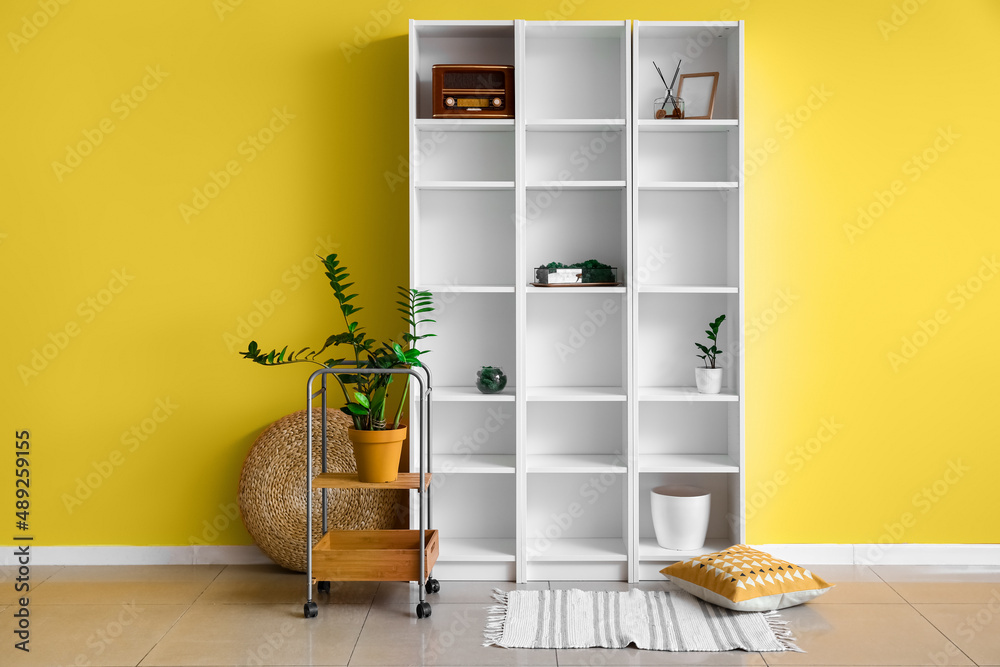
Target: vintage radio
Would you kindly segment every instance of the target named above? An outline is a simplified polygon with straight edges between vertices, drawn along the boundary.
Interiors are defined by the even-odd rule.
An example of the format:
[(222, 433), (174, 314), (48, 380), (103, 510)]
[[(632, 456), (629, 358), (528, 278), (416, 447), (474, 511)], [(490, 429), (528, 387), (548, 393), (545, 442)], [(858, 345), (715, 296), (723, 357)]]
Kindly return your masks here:
[(486, 65), (449, 64), (432, 66), (433, 118), (514, 118), (514, 67), (506, 65)]

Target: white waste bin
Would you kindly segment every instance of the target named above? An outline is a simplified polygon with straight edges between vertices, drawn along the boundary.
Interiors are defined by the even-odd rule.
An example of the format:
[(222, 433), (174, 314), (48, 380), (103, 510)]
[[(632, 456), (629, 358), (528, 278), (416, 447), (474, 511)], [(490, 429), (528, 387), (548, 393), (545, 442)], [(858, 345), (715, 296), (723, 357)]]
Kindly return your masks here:
[(703, 547), (706, 539), (710, 515), (711, 495), (709, 491), (699, 487), (684, 485), (666, 485), (653, 488), (651, 492), (652, 520), (657, 541), (660, 547), (673, 550), (691, 550)]

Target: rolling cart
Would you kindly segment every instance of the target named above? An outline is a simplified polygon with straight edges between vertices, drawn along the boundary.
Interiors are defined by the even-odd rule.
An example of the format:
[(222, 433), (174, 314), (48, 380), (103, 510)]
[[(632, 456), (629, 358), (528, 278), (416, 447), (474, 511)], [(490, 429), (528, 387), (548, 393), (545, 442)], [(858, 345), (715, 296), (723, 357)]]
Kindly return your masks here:
[[(431, 616), (431, 608), (424, 595), (440, 591), (440, 582), (429, 576), (439, 554), (438, 532), (430, 528), (430, 470), (431, 455), (429, 441), (432, 385), (430, 371), (425, 367), (400, 369), (328, 368), (317, 371), (310, 376), (307, 387), (307, 538), (307, 600), (304, 606), (304, 617), (310, 618), (318, 616), (318, 605), (313, 599), (313, 582), (319, 592), (330, 592), (330, 581), (417, 581), (419, 585), (419, 602), (416, 607), (417, 618)], [(375, 374), (406, 375), (415, 379), (418, 386), (418, 428), (410, 443), (416, 442), (420, 472), (400, 473), (396, 481), (387, 483), (362, 483), (356, 473), (331, 473), (327, 471), (327, 377), (340, 374)], [(334, 488), (371, 489), (415, 489), (418, 493), (419, 530), (381, 530), (327, 531), (327, 490)], [(312, 436), (313, 432), (312, 403), (318, 396), (322, 400), (322, 473), (312, 477)], [(323, 537), (312, 547), (313, 490), (321, 488)], [(313, 388), (316, 378), (321, 379), (321, 388), (315, 392)]]

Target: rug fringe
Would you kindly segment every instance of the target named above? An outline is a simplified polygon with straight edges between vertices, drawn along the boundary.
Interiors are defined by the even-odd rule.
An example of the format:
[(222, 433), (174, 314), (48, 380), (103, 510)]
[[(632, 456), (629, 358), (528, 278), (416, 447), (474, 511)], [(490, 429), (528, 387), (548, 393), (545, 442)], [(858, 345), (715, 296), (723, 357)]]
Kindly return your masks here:
[(795, 638), (792, 632), (788, 627), (788, 622), (780, 619), (782, 618), (776, 609), (763, 614), (771, 630), (779, 642), (785, 650), (805, 653), (795, 642)]
[(505, 624), (507, 619), (508, 601), (508, 593), (498, 588), (494, 588), (491, 597), (500, 604), (492, 606), (487, 608), (487, 621), (484, 633), (484, 639), (483, 646), (500, 646), (500, 642), (502, 638)]

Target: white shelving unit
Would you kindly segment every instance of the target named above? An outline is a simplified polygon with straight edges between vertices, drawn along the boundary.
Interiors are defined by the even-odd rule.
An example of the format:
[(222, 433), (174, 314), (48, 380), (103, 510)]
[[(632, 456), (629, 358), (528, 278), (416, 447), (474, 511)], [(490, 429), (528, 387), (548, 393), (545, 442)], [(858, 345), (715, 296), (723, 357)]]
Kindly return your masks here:
[[(660, 578), (658, 571), (671, 562), (695, 555), (662, 549), (656, 543), (650, 512), (650, 489), (663, 484), (680, 483), (706, 487), (713, 493), (708, 540), (699, 553), (711, 552), (745, 540), (743, 521), (744, 473), (743, 244), (743, 23), (714, 24), (634, 21), (632, 33), (634, 98), (631, 125), (637, 187), (633, 189), (636, 289), (632, 290), (634, 326), (635, 399), (631, 405), (635, 434), (630, 482), (637, 511), (632, 514), (636, 558), (631, 563), (631, 580)], [(652, 102), (664, 89), (651, 61), (670, 74), (682, 59), (681, 73), (720, 72), (713, 119), (654, 120)], [(694, 386), (695, 342), (704, 342), (707, 324), (725, 312), (720, 344), (725, 375), (723, 391), (716, 395), (699, 394)]]
[[(435, 292), (437, 309), (426, 359), (434, 373), (432, 441), (435, 494), (433, 524), (440, 532), (438, 579), (634, 579), (685, 555), (661, 550), (652, 539), (648, 494), (652, 485), (678, 480), (703, 481), (718, 495), (707, 548), (743, 540), (742, 527), (725, 530), (727, 515), (742, 516), (743, 443), (742, 361), (737, 353), (742, 327), (742, 39), (741, 24), (647, 23), (623, 21), (410, 21), (411, 285)], [(431, 119), (431, 65), (447, 63), (503, 64), (515, 66), (515, 119)], [(705, 30), (714, 37), (698, 59), (686, 60), (682, 72), (721, 71), (714, 120), (653, 121), (651, 100), (660, 94), (651, 60), (667, 61)], [(726, 311), (727, 360), (737, 362), (721, 395), (703, 396), (693, 389), (694, 346), (707, 322)], [(531, 286), (533, 267), (552, 261), (574, 262), (593, 258), (618, 267), (621, 287), (543, 288)], [(500, 364), (508, 374), (508, 387), (498, 395), (482, 395), (474, 386), (477, 368)]]

